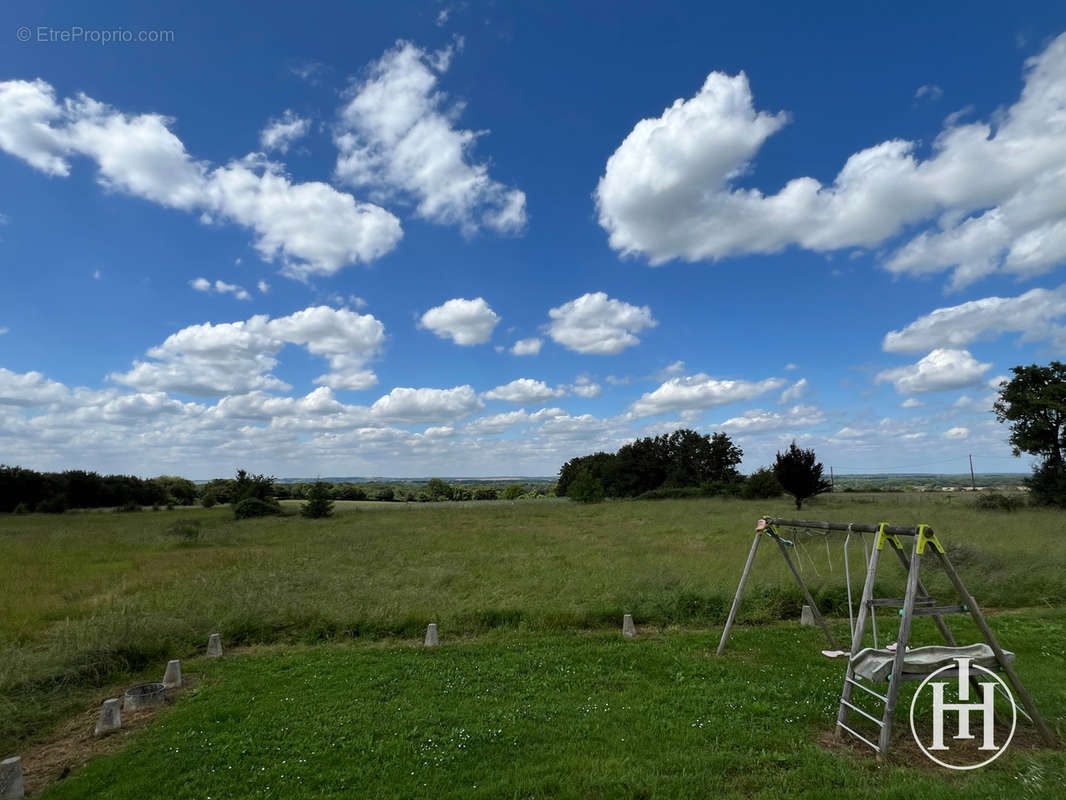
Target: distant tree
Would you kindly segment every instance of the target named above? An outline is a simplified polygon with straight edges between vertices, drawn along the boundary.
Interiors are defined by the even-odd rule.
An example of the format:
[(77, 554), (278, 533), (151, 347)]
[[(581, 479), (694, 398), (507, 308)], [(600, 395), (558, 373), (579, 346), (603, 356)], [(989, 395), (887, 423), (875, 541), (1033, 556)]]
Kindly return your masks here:
[(447, 501), (453, 498), (454, 491), (452, 486), (439, 478), (431, 478), (426, 485), (426, 493), (435, 501)]
[(1031, 365), (1012, 367), (1014, 377), (1000, 385), (998, 398), (993, 407), (997, 421), (1010, 423), (1010, 440), (1015, 457), (1024, 452), (1041, 457), (1041, 462), (1035, 466), (1032, 477), (1027, 480), (1033, 498), (1037, 503), (1066, 506), (1066, 404), (1066, 364), (1053, 360), (1048, 366)]
[(605, 498), (605, 490), (601, 481), (590, 470), (584, 469), (570, 483), (567, 496), (573, 500), (584, 503), (595, 503), (602, 502)]
[(217, 498), (213, 490), (209, 490), (204, 492), (200, 500), (201, 504), (203, 508), (211, 508), (218, 503)]
[(503, 499), (508, 500), (516, 500), (523, 496), (526, 492), (525, 486), (518, 484), (511, 484), (504, 489), (502, 495)]
[(602, 483), (612, 471), (615, 459), (615, 455), (602, 452), (598, 452), (593, 454), (574, 458), (568, 461), (561, 467), (556, 490), (558, 496), (563, 497), (568, 496), (568, 488), (570, 484), (583, 470), (587, 470)]
[(832, 485), (822, 478), (823, 465), (816, 462), (816, 457), (813, 449), (805, 450), (798, 448), (794, 440), (785, 453), (777, 452), (774, 472), (784, 491), (794, 497), (797, 511), (801, 509), (803, 500), (830, 490)]
[(190, 480), (178, 476), (161, 475), (151, 480), (158, 486), (166, 498), (172, 498), (175, 504), (189, 506), (194, 503), (198, 492), (196, 485)]
[(480, 487), (474, 490), (473, 497), (474, 500), (498, 500), (498, 490), (494, 487)]
[(390, 502), (395, 501), (395, 492), (393, 488), (387, 486), (380, 489), (377, 493), (377, 500), (381, 501)]
[(330, 484), (323, 482), (316, 482), (311, 487), (306, 496), (307, 500), (301, 507), (301, 515), (307, 518), (317, 519), (331, 516), (333, 512), (333, 501), (331, 497)]
[(274, 477), (261, 474), (251, 474), (242, 469), (238, 469), (229, 503), (237, 503), (248, 498), (253, 498), (261, 500), (268, 500), (275, 498), (274, 483)]

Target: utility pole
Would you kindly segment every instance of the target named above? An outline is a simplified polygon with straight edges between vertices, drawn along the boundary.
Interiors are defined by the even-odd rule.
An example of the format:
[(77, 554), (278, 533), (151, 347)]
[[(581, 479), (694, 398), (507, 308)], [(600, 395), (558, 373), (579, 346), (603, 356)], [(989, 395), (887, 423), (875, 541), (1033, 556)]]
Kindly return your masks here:
[(971, 482), (972, 490), (976, 490), (974, 473), (973, 466), (972, 457), (972, 453), (969, 458), (971, 477)]

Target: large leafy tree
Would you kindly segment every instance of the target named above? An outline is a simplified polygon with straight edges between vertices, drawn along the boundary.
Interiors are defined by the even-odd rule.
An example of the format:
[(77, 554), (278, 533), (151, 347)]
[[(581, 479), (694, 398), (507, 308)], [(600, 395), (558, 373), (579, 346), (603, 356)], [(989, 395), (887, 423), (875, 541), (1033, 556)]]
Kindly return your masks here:
[(1031, 365), (1013, 367), (1014, 378), (1000, 385), (999, 396), (993, 407), (997, 420), (1010, 423), (1010, 442), (1016, 456), (1024, 452), (1041, 457), (1042, 462), (1035, 467), (1033, 476), (1029, 482), (1034, 498), (1040, 502), (1066, 506), (1066, 364), (1053, 360), (1048, 366)]
[(774, 472), (784, 491), (794, 497), (797, 510), (801, 509), (803, 501), (818, 494), (828, 491), (832, 488), (830, 482), (823, 479), (823, 465), (816, 461), (816, 457), (813, 449), (800, 449), (794, 440), (787, 451), (777, 453), (774, 468)]

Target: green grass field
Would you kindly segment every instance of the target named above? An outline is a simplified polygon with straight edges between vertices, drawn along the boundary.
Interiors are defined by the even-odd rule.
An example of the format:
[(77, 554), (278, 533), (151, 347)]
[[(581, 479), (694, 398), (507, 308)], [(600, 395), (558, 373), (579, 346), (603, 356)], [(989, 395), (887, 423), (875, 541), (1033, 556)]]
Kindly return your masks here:
[[(710, 500), (576, 504), (557, 502), (398, 505), (340, 503), (333, 519), (314, 521), (291, 517), (235, 523), (228, 509), (0, 517), (0, 753), (14, 753), (50, 737), (57, 723), (97, 704), (114, 686), (160, 672), (167, 659), (201, 653), (208, 633), (219, 630), (228, 645), (265, 645), (219, 662), (198, 662), (206, 680), (115, 755), (101, 758), (53, 788), (55, 797), (329, 797), (351, 792), (384, 797), (822, 796), (841, 792), (880, 797), (1056, 796), (1066, 776), (1062, 753), (1020, 748), (973, 776), (946, 775), (917, 764), (876, 763), (824, 748), (817, 739), (830, 729), (843, 666), (820, 656), (819, 634), (793, 624), (802, 600), (778, 554), (763, 547), (727, 658), (710, 658), (760, 514), (793, 515), (789, 503)], [(1018, 670), (1060, 737), (1066, 727), (1065, 669), (1066, 518), (1054, 511), (979, 512), (960, 497), (834, 495), (803, 511), (808, 518), (934, 525), (972, 592), (987, 609), (1012, 609), (991, 620), (1004, 645), (1019, 652)], [(798, 557), (821, 607), (837, 615), (836, 631), (847, 638), (841, 538), (801, 537)], [(203, 521), (202, 539), (189, 543), (164, 533), (177, 518)], [(446, 646), (433, 653), (415, 647), (430, 620), (438, 622)], [(617, 632), (624, 612), (632, 612), (643, 631), (639, 641), (623, 642)], [(850, 552), (855, 593), (862, 587), (862, 549), (856, 540)], [(900, 593), (902, 572), (892, 566), (881, 571), (885, 593)], [(934, 593), (946, 585), (931, 568), (924, 576)], [(936, 641), (930, 626), (918, 626), (915, 640)]]

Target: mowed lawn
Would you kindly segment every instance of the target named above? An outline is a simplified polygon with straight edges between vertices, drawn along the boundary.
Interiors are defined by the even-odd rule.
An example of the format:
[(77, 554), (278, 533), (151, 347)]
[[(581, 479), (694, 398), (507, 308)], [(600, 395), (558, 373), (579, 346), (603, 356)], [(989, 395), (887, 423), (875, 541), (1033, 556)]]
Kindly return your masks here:
[[(817, 797), (820, 785), (872, 787), (886, 772), (822, 749), (814, 740), (830, 726), (842, 665), (821, 658), (815, 632), (764, 623), (797, 617), (801, 598), (777, 552), (763, 547), (736, 634), (738, 644), (724, 661), (709, 659), (751, 541), (754, 522), (761, 514), (795, 515), (788, 501), (708, 500), (578, 504), (544, 501), (450, 504), (340, 504), (333, 519), (316, 521), (294, 517), (234, 522), (229, 508), (0, 517), (0, 752), (8, 754), (47, 738), (58, 722), (99, 702), (104, 687), (159, 672), (167, 659), (201, 653), (208, 633), (220, 631), (228, 645), (286, 644), (292, 647), (206, 666), (206, 683), (133, 740), (133, 748), (92, 766), (56, 789), (88, 796), (149, 796), (98, 793), (102, 776), (135, 787), (150, 763), (194, 729), (215, 744), (282, 736), (267, 749), (214, 747), (224, 760), (212, 768), (244, 774), (244, 780), (212, 796), (294, 796), (291, 791), (247, 781), (249, 764), (264, 774), (322, 778), (299, 796), (328, 796), (359, 775), (367, 786), (396, 786), (396, 796), (465, 796), (466, 779), (492, 796), (675, 796), (810, 790)], [(1006, 646), (1019, 651), (1019, 669), (1053, 726), (1064, 727), (1063, 619), (1055, 612), (1066, 599), (1066, 520), (1059, 511), (980, 512), (960, 497), (836, 495), (818, 500), (803, 517), (935, 526), (968, 585), (985, 608), (1020, 609), (992, 621)], [(838, 614), (837, 630), (847, 635), (841, 537), (799, 537), (798, 558), (821, 606)], [(462, 761), (454, 783), (444, 772), (417, 782), (398, 781), (422, 732), (479, 731), (478, 754)], [(1021, 752), (1000, 759), (1008, 766), (980, 771), (987, 797), (1008, 784), (1039, 793), (1046, 777), (1063, 774), (1058, 754)], [(916, 796), (908, 780), (964, 789), (968, 781), (890, 765), (884, 796)], [(355, 771), (323, 767), (334, 719), (364, 720), (346, 732), (362, 743), (337, 757)], [(484, 740), (487, 720), (509, 712), (520, 721), (515, 752)], [(318, 753), (313, 771), (277, 772), (266, 757), (287, 747)], [(344, 706), (346, 694), (314, 689), (311, 678), (285, 683), (278, 671), (366, 688)], [(570, 708), (577, 695), (595, 699), (598, 685), (613, 712), (600, 720)], [(430, 620), (438, 623), (447, 646), (434, 654), (413, 648)], [(199, 520), (204, 534), (192, 543), (165, 533), (175, 520)], [(623, 613), (633, 612), (645, 638), (622, 644), (616, 634)], [(591, 729), (613, 734), (629, 727), (631, 746), (609, 751)], [(532, 693), (555, 723), (535, 714), (524, 720), (515, 704)], [(856, 538), (850, 552), (854, 592), (861, 588), (863, 548)], [(901, 592), (901, 571), (892, 564), (881, 572), (886, 593)], [(452, 693), (450, 705), (420, 690), (425, 680)], [(722, 780), (754, 770), (767, 775), (752, 784)], [(700, 705), (714, 712), (701, 729), (691, 712)], [(720, 737), (700, 746), (683, 727)], [(932, 569), (924, 575), (934, 592), (947, 586)], [(631, 688), (640, 713), (621, 715)], [(174, 774), (194, 768), (171, 755)], [(570, 680), (566, 663), (584, 672)], [(286, 724), (289, 707), (303, 709)]]

